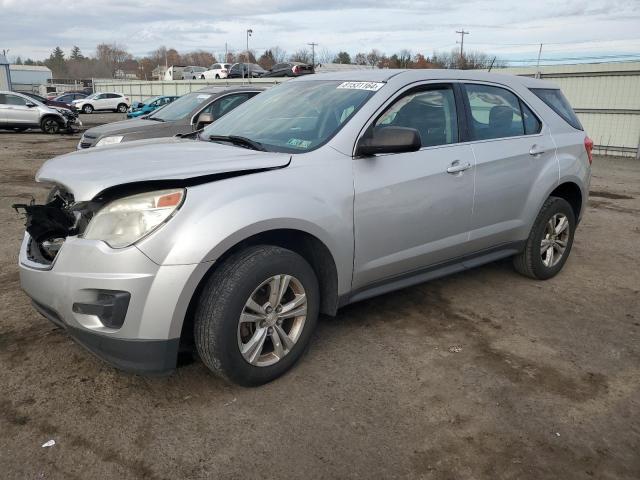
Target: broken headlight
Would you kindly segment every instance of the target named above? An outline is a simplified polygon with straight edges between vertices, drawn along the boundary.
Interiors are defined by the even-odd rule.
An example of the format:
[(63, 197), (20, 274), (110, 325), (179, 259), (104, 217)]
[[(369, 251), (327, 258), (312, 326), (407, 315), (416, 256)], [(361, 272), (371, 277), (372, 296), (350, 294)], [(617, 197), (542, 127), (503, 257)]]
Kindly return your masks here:
[(96, 213), (89, 223), (84, 233), (84, 238), (103, 241), (113, 248), (121, 248), (131, 245), (149, 234), (171, 218), (183, 202), (185, 195), (185, 189), (170, 189), (144, 193), (118, 199), (107, 204)]

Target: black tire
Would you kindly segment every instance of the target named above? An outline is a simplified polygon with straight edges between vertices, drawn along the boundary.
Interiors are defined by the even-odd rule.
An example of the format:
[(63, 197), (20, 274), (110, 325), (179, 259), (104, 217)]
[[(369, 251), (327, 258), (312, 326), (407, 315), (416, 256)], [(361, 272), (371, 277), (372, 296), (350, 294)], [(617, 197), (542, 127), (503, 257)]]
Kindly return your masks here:
[(215, 79), (220, 79), (220, 78), (219, 74), (216, 74), (215, 77)]
[(94, 110), (93, 106), (89, 104), (85, 104), (82, 108), (82, 112), (85, 114), (91, 114)]
[(117, 108), (117, 112), (122, 113), (126, 113), (128, 109), (128, 106), (125, 104), (119, 104)]
[[(206, 282), (198, 300), (195, 313), (194, 335), (196, 347), (201, 359), (212, 372), (229, 381), (245, 386), (257, 386), (271, 381), (282, 375), (293, 366), (303, 353), (308, 344), (316, 324), (319, 310), (319, 290), (317, 278), (313, 270), (306, 260), (296, 253), (276, 246), (262, 245), (247, 248), (229, 257), (211, 276)], [(307, 305), (307, 316), (298, 339), (289, 352), (274, 364), (267, 366), (256, 366), (249, 363), (242, 355), (238, 342), (238, 330), (239, 320), (247, 301), (258, 286), (267, 279), (280, 274), (293, 275), (302, 285), (306, 293)]]
[(63, 126), (59, 120), (52, 116), (48, 116), (43, 118), (40, 124), (41, 129), (44, 133), (49, 134), (55, 134), (59, 133)]
[[(516, 271), (523, 275), (533, 279), (544, 280), (551, 278), (560, 272), (568, 258), (572, 247), (576, 225), (576, 219), (572, 208), (568, 202), (561, 198), (552, 196), (545, 201), (536, 219), (522, 252), (513, 257), (513, 264)], [(566, 241), (566, 246), (559, 261), (554, 266), (548, 266), (544, 264), (541, 251), (541, 241), (545, 239), (547, 224), (555, 214), (562, 214), (568, 219), (568, 237)]]

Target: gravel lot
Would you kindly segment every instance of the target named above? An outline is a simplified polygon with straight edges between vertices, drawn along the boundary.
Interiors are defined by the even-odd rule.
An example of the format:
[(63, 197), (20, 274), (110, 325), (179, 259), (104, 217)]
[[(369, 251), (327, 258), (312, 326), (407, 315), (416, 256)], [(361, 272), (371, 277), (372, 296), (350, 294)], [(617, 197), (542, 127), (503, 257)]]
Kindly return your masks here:
[[(4, 313), (0, 325), (0, 471), (5, 479), (153, 479), (256, 478), (585, 479), (640, 479), (640, 161), (596, 158), (589, 208), (577, 234), (571, 257), (560, 276), (543, 283), (519, 277), (505, 261), (347, 307), (335, 318), (322, 318), (307, 356), (285, 377), (260, 389), (245, 389), (225, 384), (209, 374), (200, 362), (190, 363), (167, 378), (145, 378), (122, 373), (92, 357), (32, 309), (26, 296), (20, 292), (16, 261), (24, 225), (9, 205), (34, 195), (42, 202), (47, 191), (33, 182), (34, 173), (46, 159), (74, 149), (80, 135), (47, 136), (39, 133), (0, 133), (0, 303)], [(114, 115), (83, 115), (82, 121), (97, 122), (122, 117)], [(52, 438), (57, 444), (49, 449), (40, 446)]]

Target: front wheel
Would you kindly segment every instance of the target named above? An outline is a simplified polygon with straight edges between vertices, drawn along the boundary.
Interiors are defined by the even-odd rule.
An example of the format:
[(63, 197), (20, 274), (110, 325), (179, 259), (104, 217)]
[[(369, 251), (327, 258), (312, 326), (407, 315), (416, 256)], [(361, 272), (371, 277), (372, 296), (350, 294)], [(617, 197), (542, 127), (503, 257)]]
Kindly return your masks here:
[(45, 117), (41, 123), (41, 128), (44, 133), (51, 134), (56, 134), (60, 132), (61, 128), (61, 124), (56, 118), (52, 117)]
[(522, 252), (514, 257), (513, 261), (515, 269), (521, 274), (534, 279), (544, 280), (555, 276), (563, 267), (570, 253), (573, 242), (576, 225), (576, 219), (571, 205), (564, 199), (557, 197), (549, 197), (546, 201), (538, 214)]
[(195, 343), (201, 359), (212, 372), (228, 380), (244, 386), (257, 386), (276, 379), (292, 367), (304, 352), (317, 321), (319, 306), (319, 289), (316, 275), (307, 261), (295, 252), (275, 246), (262, 245), (248, 248), (228, 258), (211, 276), (203, 288), (195, 313)]

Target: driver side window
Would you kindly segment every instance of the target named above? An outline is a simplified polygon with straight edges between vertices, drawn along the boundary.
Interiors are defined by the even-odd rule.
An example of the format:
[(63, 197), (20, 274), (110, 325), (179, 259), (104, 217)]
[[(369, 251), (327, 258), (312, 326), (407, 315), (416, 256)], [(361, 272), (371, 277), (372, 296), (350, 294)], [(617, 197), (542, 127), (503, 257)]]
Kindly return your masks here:
[(6, 99), (5, 103), (9, 105), (21, 106), (25, 106), (27, 104), (27, 100), (21, 97), (14, 95), (6, 95)]
[(418, 131), (421, 141), (422, 147), (426, 147), (450, 144), (458, 142), (458, 130), (455, 100), (453, 89), (449, 86), (427, 87), (418, 91), (410, 91), (395, 101), (375, 122), (374, 127), (383, 128), (387, 126), (412, 128)]

